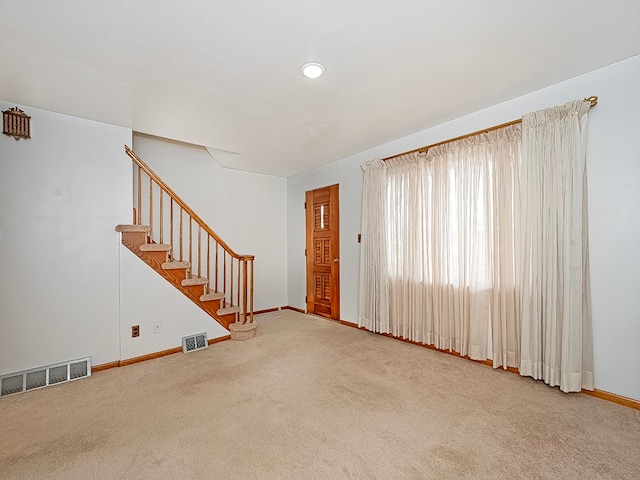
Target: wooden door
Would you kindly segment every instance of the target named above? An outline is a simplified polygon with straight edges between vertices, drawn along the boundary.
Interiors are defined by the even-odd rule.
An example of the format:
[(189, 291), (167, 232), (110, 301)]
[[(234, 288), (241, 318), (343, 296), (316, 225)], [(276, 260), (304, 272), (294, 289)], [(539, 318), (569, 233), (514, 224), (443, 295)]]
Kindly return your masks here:
[(307, 312), (339, 320), (339, 301), (340, 293), (339, 280), (340, 276), (339, 241), (339, 185), (330, 186), (306, 192), (306, 244), (307, 284)]

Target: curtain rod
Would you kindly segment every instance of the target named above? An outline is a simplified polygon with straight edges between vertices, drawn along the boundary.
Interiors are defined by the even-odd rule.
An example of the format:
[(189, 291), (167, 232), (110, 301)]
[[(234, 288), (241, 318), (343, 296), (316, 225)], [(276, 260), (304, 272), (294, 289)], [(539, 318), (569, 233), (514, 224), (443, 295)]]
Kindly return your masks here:
[[(518, 119), (512, 121), (497, 125), (484, 129), (470, 133), (422, 147), (384, 158), (383, 161), (385, 161), (405, 155), (418, 152), (424, 153), (431, 148), (450, 143), (470, 137), (513, 125), (521, 123), (523, 119)], [(598, 101), (598, 96), (591, 96), (583, 100), (589, 102), (591, 107), (592, 108), (596, 106)]]

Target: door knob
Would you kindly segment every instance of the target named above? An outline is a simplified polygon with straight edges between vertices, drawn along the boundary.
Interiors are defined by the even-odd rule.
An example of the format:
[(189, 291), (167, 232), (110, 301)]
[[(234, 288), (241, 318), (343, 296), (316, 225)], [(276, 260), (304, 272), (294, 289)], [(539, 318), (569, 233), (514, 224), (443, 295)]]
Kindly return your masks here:
[(339, 258), (335, 258), (334, 261), (334, 263), (339, 263)]

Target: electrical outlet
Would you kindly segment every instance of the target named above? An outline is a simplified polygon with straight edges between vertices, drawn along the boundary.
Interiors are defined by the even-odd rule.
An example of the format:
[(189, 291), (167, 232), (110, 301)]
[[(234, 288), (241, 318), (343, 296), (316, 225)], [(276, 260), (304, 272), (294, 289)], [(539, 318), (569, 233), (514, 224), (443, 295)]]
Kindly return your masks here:
[(139, 337), (140, 333), (140, 326), (138, 325), (136, 325), (131, 327), (132, 329), (132, 337)]
[(159, 333), (161, 333), (162, 327), (162, 322), (160, 321), (156, 321), (153, 325), (153, 332), (154, 334)]

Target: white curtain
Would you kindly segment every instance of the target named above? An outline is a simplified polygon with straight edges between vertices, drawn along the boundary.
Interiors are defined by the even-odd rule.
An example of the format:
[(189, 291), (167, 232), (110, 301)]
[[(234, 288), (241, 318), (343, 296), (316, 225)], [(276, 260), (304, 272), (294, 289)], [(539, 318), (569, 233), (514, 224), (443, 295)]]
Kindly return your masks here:
[(361, 265), (360, 325), (375, 331), (388, 332), (400, 337), (469, 355), (472, 359), (483, 360), (488, 358), (488, 336), (492, 332), (494, 366), (516, 366), (519, 359), (519, 319), (516, 302), (514, 236), (515, 168), (519, 160), (520, 128), (516, 125), (430, 149), (425, 155), (410, 154), (390, 160), (384, 164), (364, 164), (363, 217), (363, 237)]
[(361, 165), (364, 172), (362, 200), (362, 229), (360, 267), (359, 300), (359, 310), (358, 325), (374, 332), (389, 333), (389, 311), (388, 304), (389, 292), (388, 288), (387, 251), (385, 228), (387, 215), (386, 204), (386, 163), (381, 160), (374, 160)]
[[(589, 102), (577, 101), (524, 116), (522, 123), (428, 149), (426, 154), (412, 153), (383, 162), (378, 160), (363, 165), (364, 175), (359, 325), (376, 332), (388, 333), (481, 360), (492, 357), (494, 367), (518, 366), (521, 374), (541, 380), (566, 392), (593, 388), (593, 361), (589, 275), (586, 176), (586, 131)], [(487, 350), (491, 338), (492, 352)]]
[(521, 309), (522, 321), (520, 374), (539, 379), (566, 392), (593, 388), (593, 364), (589, 274), (586, 181), (586, 143), (587, 113), (591, 104), (585, 101), (575, 101), (566, 105), (524, 115), (522, 125), (522, 159), (519, 202), (521, 211), (518, 228), (521, 240), (518, 253), (522, 287)]

